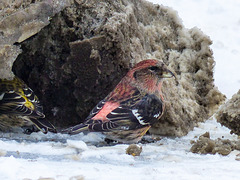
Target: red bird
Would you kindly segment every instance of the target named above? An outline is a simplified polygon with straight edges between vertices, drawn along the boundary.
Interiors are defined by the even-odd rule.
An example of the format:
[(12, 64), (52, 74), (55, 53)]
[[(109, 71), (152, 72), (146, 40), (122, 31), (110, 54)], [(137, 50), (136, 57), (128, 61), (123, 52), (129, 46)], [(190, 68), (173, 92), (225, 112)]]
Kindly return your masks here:
[(135, 65), (118, 84), (112, 92), (95, 106), (83, 123), (69, 128), (63, 131), (72, 134), (76, 134), (85, 131), (98, 132), (102, 132), (107, 135), (107, 138), (125, 143), (133, 143), (138, 142), (151, 126), (161, 118), (164, 110), (164, 101), (161, 90), (162, 83), (164, 78), (176, 77), (171, 71), (167, 69), (166, 65), (161, 61), (149, 59), (151, 60), (144, 60)]

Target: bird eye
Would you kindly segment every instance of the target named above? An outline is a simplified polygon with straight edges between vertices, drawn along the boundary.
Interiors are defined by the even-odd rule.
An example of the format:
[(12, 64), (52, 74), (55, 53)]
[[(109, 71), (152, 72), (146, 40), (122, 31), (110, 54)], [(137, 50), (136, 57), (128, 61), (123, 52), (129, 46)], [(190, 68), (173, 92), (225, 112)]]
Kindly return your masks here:
[(159, 68), (155, 66), (151, 66), (150, 68), (149, 66), (149, 70), (154, 71), (158, 70)]

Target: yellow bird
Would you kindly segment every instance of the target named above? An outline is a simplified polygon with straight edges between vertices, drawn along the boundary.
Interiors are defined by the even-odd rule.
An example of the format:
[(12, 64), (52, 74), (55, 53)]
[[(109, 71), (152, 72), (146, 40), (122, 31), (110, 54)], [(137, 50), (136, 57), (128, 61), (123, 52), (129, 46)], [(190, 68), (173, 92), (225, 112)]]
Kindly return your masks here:
[(0, 130), (5, 131), (10, 130), (15, 127), (19, 127), (35, 125), (38, 129), (44, 133), (47, 133), (48, 131), (57, 132), (55, 128), (52, 124), (45, 120), (45, 116), (43, 113), (43, 107), (41, 106), (37, 96), (34, 93), (21, 79), (16, 77), (12, 80), (0, 79)]

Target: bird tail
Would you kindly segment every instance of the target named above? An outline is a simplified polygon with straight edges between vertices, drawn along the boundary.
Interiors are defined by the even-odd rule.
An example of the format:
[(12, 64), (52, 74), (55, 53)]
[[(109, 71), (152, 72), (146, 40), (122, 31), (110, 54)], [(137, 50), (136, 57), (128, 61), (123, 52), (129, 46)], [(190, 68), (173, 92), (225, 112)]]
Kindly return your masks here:
[(88, 125), (84, 124), (78, 124), (78, 125), (65, 129), (60, 132), (63, 132), (61, 133), (68, 134), (72, 135), (77, 134), (81, 132), (88, 131)]
[(57, 133), (57, 131), (55, 127), (49, 122), (44, 119), (40, 119), (30, 118), (30, 119), (34, 124), (37, 128), (45, 134), (49, 131), (50, 132)]

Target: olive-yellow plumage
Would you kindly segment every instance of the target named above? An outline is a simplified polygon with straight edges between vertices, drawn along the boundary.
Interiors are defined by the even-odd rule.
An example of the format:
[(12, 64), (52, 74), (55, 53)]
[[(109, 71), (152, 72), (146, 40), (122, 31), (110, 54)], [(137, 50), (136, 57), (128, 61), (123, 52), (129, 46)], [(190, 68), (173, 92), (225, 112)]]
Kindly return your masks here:
[(43, 108), (40, 103), (37, 96), (34, 93), (21, 79), (15, 77), (12, 80), (0, 79), (0, 130), (5, 131), (15, 127), (29, 126), (34, 124), (38, 129), (45, 133), (49, 131), (56, 132), (54, 126), (45, 120), (45, 116), (43, 112)]

